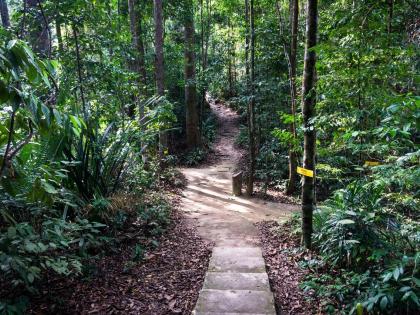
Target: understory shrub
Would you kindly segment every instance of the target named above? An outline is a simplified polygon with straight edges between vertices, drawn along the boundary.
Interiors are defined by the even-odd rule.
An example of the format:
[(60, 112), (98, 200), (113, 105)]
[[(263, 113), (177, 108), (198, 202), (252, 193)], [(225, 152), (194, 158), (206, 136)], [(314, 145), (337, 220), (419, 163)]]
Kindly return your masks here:
[(400, 164), (397, 172), (392, 172), (398, 166), (388, 165), (375, 167), (368, 179), (363, 179), (353, 182), (344, 189), (338, 191), (318, 209), (314, 215), (314, 246), (320, 256), (320, 260), (312, 261), (311, 270), (315, 270), (302, 285), (306, 289), (314, 289), (320, 297), (326, 297), (325, 308), (328, 312), (357, 313), (361, 315), (364, 311), (373, 314), (415, 314), (420, 306), (420, 253), (420, 226), (418, 222), (418, 185), (415, 178), (420, 174), (416, 165), (409, 162), (404, 167)]

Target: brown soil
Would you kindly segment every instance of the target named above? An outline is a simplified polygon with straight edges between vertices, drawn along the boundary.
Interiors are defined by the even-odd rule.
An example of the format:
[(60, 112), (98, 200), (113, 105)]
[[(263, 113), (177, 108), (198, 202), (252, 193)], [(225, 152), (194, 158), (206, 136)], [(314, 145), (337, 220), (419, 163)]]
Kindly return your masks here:
[(172, 222), (170, 227), (158, 241), (157, 247), (148, 251), (143, 261), (131, 263), (136, 241), (132, 240), (127, 244), (123, 244), (113, 255), (108, 255), (100, 260), (91, 262), (92, 273), (89, 278), (57, 278), (41, 288), (41, 295), (33, 299), (29, 313), (36, 314), (148, 314), (152, 315), (169, 314), (191, 314), (197, 299), (207, 268), (210, 255), (209, 245), (198, 236), (195, 229), (188, 224), (181, 213), (175, 209), (172, 214)]
[(209, 151), (209, 153), (205, 160), (199, 167), (207, 167), (211, 165), (214, 165), (228, 159), (235, 164), (239, 165), (239, 162), (244, 155), (244, 151), (242, 149), (235, 145), (235, 139), (238, 133), (238, 129), (240, 118), (238, 114), (226, 106), (222, 102), (214, 100), (208, 94), (207, 98), (207, 102), (216, 118), (217, 126), (217, 133), (215, 141)]
[(299, 267), (299, 261), (311, 259), (311, 255), (307, 251), (303, 251), (299, 248), (300, 242), (298, 237), (292, 233), (290, 223), (280, 224), (274, 221), (266, 221), (257, 224), (258, 226), (261, 239), (263, 254), (266, 264), (270, 282), (274, 295), (276, 306), (280, 314), (301, 315), (320, 314), (318, 303), (315, 299), (310, 301), (307, 299), (312, 296), (312, 292), (304, 292), (299, 288), (299, 284), (303, 279), (307, 272)]

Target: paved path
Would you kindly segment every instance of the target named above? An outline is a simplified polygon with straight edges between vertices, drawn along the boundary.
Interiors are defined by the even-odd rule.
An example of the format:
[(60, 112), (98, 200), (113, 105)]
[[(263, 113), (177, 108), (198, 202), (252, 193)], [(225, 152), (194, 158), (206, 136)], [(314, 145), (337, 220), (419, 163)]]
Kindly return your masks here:
[(234, 113), (220, 104), (211, 103), (212, 109), (218, 117), (220, 123), (218, 138), (215, 144), (214, 148), (220, 159), (214, 166), (194, 169), (190, 168), (181, 170), (188, 179), (188, 185), (183, 194), (183, 208), (189, 218), (196, 222), (200, 235), (215, 244), (204, 284), (194, 311), (195, 315), (276, 314), (272, 292), (271, 292), (259, 243), (257, 229), (253, 223), (269, 219), (287, 218), (293, 210), (297, 210), (296, 206), (267, 202), (262, 200), (243, 197), (233, 197), (231, 193), (231, 177), (241, 156), (241, 152), (234, 148), (234, 139), (238, 131), (238, 116)]

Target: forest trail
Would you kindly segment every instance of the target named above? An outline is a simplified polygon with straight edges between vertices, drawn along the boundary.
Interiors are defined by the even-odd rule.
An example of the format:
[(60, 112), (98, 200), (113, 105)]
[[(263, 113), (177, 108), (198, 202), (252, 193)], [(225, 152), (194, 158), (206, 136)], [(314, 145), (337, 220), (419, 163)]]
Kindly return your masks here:
[(249, 198), (244, 196), (236, 197), (232, 196), (231, 177), (237, 166), (242, 154), (234, 145), (235, 136), (239, 133), (239, 116), (231, 110), (221, 104), (210, 100), (210, 105), (218, 120), (218, 136), (213, 148), (217, 161), (212, 165), (199, 168), (186, 168), (181, 170), (188, 180), (188, 184), (183, 194), (182, 200), (183, 208), (188, 218), (196, 223), (200, 235), (205, 239), (215, 244), (205, 282), (195, 309), (195, 315), (208, 314), (275, 314), (273, 296), (270, 289), (258, 237), (258, 232), (253, 223), (265, 220), (287, 219), (298, 206), (270, 202), (254, 198)]

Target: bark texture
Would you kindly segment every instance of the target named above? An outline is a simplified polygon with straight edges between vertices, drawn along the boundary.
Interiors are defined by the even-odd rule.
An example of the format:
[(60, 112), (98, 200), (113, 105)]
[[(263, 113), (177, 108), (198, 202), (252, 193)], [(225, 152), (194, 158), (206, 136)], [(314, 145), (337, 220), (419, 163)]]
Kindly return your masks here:
[[(154, 13), (155, 35), (155, 53), (156, 57), (155, 62), (155, 73), (157, 94), (161, 96), (165, 96), (164, 71), (164, 44), (163, 21), (163, 9), (162, 0), (154, 0)], [(162, 157), (165, 150), (168, 146), (168, 138), (166, 132), (161, 132), (159, 136), (159, 142), (160, 144), (159, 151)]]
[[(297, 92), (296, 85), (296, 77), (297, 43), (298, 28), (299, 6), (299, 0), (292, 0), (291, 3), (292, 6), (291, 11), (291, 34), (290, 57), (290, 69), (289, 71), (290, 79), (291, 113), (294, 118), (290, 130), (295, 139), (296, 137), (296, 125), (295, 121), (296, 109)], [(289, 149), (289, 180), (286, 192), (286, 194), (291, 195), (296, 191), (296, 187), (298, 179), (296, 170), (297, 168), (297, 155), (293, 147)]]
[(196, 89), (195, 74), (195, 63), (194, 40), (195, 29), (194, 25), (193, 4), (191, 0), (187, 0), (184, 21), (185, 59), (185, 92), (186, 114), (186, 132), (187, 144), (189, 148), (194, 148), (201, 145), (201, 136), (199, 126), (198, 106)]
[(43, 56), (47, 56), (50, 55), (51, 49), (51, 40), (50, 31), (47, 18), (44, 13), (42, 7), (43, 0), (23, 0), (27, 2), (25, 6), (34, 20), (33, 25), (29, 31), (30, 37), (30, 42), (32, 43), (34, 50)]
[(8, 8), (6, 0), (0, 0), (0, 11), (2, 22), (3, 27), (7, 28), (10, 27), (10, 20)]
[(136, 57), (133, 66), (133, 70), (139, 73), (140, 77), (140, 82), (144, 87), (147, 83), (147, 76), (144, 59), (145, 57), (144, 45), (142, 35), (142, 31), (141, 18), (138, 1), (136, 0), (128, 0), (128, 6), (130, 21), (130, 29), (132, 37), (132, 45), (135, 51)]
[(316, 143), (316, 133), (313, 119), (315, 116), (316, 94), (315, 88), (316, 80), (315, 74), (316, 54), (312, 49), (317, 43), (317, 0), (307, 0), (306, 32), (305, 57), (303, 79), (303, 108), (302, 108), (304, 127), (304, 146), (303, 167), (314, 171), (314, 178), (303, 176), (302, 199), (302, 225), (303, 239), (305, 247), (310, 249), (312, 244), (311, 240), (313, 228), (313, 213), (315, 206), (315, 165)]
[(248, 196), (253, 195), (254, 182), (256, 153), (255, 138), (255, 87), (254, 83), (255, 79), (255, 35), (254, 0), (250, 0), (250, 10), (249, 8), (250, 16), (250, 74), (250, 87), (251, 95), (250, 100), (248, 106), (248, 121), (249, 143), (249, 158), (248, 179), (246, 192)]

